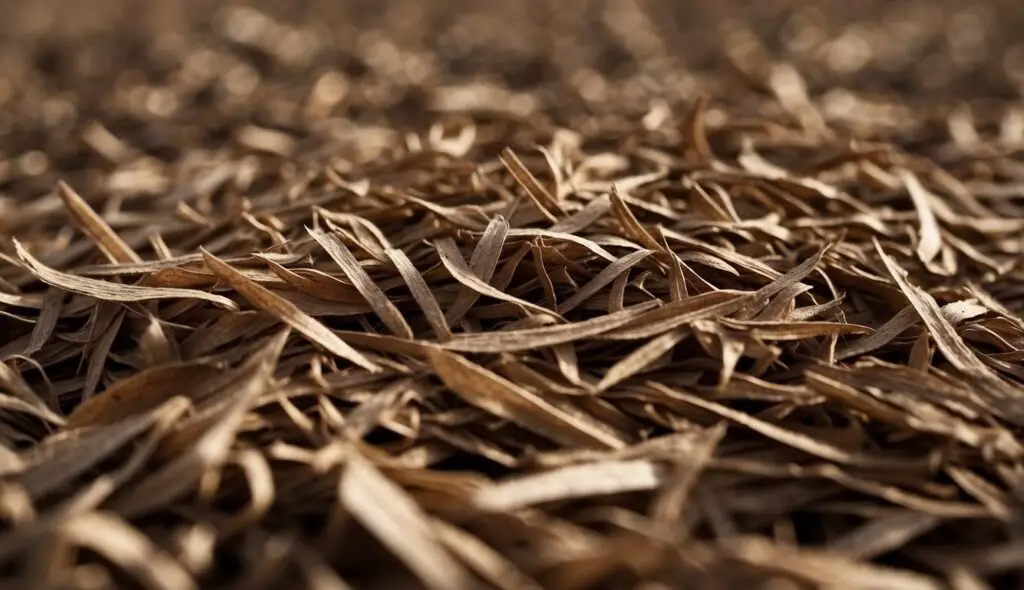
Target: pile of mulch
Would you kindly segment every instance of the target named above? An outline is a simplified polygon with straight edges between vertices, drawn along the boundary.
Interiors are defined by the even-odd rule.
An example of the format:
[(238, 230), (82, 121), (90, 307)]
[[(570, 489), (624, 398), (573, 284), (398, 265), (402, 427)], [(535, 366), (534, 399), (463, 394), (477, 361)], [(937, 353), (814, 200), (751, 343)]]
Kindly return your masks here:
[(251, 2), (96, 0), (87, 11), (69, 0), (0, 3), (0, 412), (0, 586), (20, 589), (535, 588), (970, 590), (1024, 586), (1024, 110), (1019, 99), (1024, 77), (1024, 9), (1017, 1), (865, 2), (814, 8), (799, 2), (673, 2), (669, 0)]

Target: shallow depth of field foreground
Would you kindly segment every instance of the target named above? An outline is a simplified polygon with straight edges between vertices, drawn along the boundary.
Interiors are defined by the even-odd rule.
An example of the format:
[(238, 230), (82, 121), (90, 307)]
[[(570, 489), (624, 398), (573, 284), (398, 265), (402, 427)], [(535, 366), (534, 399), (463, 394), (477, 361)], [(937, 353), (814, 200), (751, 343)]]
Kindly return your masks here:
[(0, 589), (354, 589), (977, 590), (1024, 587), (1024, 39), (1024, 4), (1008, 0), (822, 2), (711, 0), (328, 1), (94, 0), (1, 1), (0, 10)]

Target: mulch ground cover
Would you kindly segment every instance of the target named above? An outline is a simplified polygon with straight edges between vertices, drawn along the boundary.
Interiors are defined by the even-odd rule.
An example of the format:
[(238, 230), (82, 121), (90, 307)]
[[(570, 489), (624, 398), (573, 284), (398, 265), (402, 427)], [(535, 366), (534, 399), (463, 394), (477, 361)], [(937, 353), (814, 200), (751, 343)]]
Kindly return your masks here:
[(346, 588), (979, 590), (1024, 587), (1024, 44), (1024, 6), (1016, 2), (673, 2), (666, 0), (253, 2), (48, 0), (0, 3), (0, 421), (0, 587), (34, 589)]

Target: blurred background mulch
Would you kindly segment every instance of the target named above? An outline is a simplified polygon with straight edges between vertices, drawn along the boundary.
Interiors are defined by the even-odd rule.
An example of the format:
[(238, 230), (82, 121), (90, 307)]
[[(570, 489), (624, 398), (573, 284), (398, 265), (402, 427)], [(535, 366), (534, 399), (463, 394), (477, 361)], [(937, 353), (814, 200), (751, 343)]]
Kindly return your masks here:
[(223, 2), (212, 0), (92, 0), (86, 5), (75, 0), (3, 1), (0, 6), (0, 183), (28, 177), (35, 192), (51, 186), (57, 171), (81, 183), (99, 180), (74, 176), (89, 169), (93, 152), (81, 138), (92, 121), (101, 121), (115, 136), (129, 135), (135, 146), (166, 160), (183, 148), (220, 147), (242, 123), (251, 122), (334, 139), (349, 134), (353, 125), (423, 126), (430, 111), (491, 107), (522, 114), (538, 111), (563, 122), (582, 121), (593, 115), (627, 116), (646, 113), (654, 100), (674, 109), (702, 91), (738, 112), (772, 109), (781, 83), (775, 65), (788, 64), (798, 71), (811, 98), (829, 115), (863, 118), (865, 112), (893, 119), (894, 138), (937, 106), (972, 101), (981, 126), (1000, 118), (1003, 104), (1020, 99), (1024, 80), (1024, 4), (1010, 0), (950, 0), (823, 2), (772, 0), (679, 2), (671, 0), (523, 0), (514, 2), (387, 0), (327, 0)]

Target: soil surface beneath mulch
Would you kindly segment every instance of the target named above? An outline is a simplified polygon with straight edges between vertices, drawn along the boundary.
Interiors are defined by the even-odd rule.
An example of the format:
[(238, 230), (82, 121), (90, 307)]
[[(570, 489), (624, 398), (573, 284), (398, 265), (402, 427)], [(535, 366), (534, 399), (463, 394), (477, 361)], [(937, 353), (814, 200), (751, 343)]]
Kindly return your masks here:
[(0, 587), (26, 589), (571, 589), (976, 590), (1024, 587), (1024, 37), (1024, 4), (1007, 0), (859, 2), (609, 0), (228, 2), (175, 0), (4, 0), (0, 10)]

